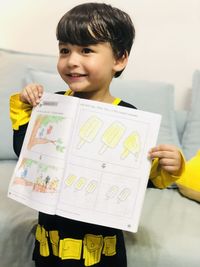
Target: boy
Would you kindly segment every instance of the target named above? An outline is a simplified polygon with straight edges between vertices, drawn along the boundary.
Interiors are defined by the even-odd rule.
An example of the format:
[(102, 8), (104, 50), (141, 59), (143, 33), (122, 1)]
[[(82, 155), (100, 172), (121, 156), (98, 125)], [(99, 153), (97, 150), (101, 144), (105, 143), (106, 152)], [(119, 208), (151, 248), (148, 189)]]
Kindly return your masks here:
[[(114, 97), (110, 94), (109, 87), (113, 77), (119, 77), (127, 64), (129, 55), (133, 42), (135, 34), (134, 27), (130, 18), (127, 14), (120, 10), (109, 5), (97, 3), (87, 3), (75, 7), (65, 14), (58, 23), (57, 30), (57, 38), (59, 42), (59, 57), (57, 66), (59, 74), (69, 87), (68, 91), (59, 93), (107, 103), (116, 104), (131, 108), (135, 107), (119, 99)], [(125, 248), (123, 234), (121, 230), (76, 221), (54, 215), (48, 215), (43, 213), (39, 213), (39, 219), (36, 234), (36, 239), (33, 257), (37, 267), (69, 266), (71, 267), (90, 266), (113, 267), (126, 267), (127, 265)], [(11, 97), (11, 118), (13, 122), (14, 134), (14, 148), (17, 155), (19, 155), (28, 123), (32, 108), (39, 103), (43, 92), (43, 86), (36, 84), (29, 84), (20, 93)], [(169, 145), (161, 145), (152, 149), (149, 154), (150, 158), (154, 159), (150, 177), (151, 180), (155, 186), (162, 188), (175, 181), (181, 173), (184, 166), (184, 161), (180, 153), (176, 147)]]

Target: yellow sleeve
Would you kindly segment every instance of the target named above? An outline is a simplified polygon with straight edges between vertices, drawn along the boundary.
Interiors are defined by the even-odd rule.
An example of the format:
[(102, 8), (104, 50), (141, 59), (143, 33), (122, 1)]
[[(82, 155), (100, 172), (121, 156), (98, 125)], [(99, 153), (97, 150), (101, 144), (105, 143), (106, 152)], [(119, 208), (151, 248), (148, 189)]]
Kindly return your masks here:
[(150, 179), (155, 186), (156, 187), (161, 189), (165, 188), (179, 179), (182, 174), (185, 170), (185, 159), (182, 153), (180, 152), (182, 157), (182, 161), (181, 168), (178, 174), (177, 175), (173, 175), (162, 169), (160, 165), (159, 166), (159, 161), (157, 157), (153, 162), (150, 174)]
[(14, 130), (18, 130), (20, 126), (25, 124), (29, 121), (32, 110), (32, 106), (28, 104), (26, 104), (20, 101), (19, 96), (19, 94), (15, 94), (10, 97), (10, 118), (12, 122), (12, 126)]
[(179, 178), (177, 182), (178, 185), (181, 185), (187, 188), (191, 188), (193, 190), (200, 192), (200, 150), (198, 150), (196, 155), (186, 162), (186, 167), (185, 171)]

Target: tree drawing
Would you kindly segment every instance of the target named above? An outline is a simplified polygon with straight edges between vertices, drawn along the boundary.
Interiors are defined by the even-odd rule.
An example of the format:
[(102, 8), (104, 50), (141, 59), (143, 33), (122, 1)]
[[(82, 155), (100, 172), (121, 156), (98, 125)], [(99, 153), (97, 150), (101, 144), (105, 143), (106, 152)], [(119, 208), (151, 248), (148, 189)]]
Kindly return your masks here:
[[(28, 150), (31, 150), (33, 146), (37, 145), (38, 144), (42, 144), (51, 143), (55, 145), (56, 146), (56, 150), (62, 153), (65, 147), (63, 146), (63, 142), (60, 137), (56, 140), (52, 140), (48, 138), (48, 136), (51, 132), (53, 129), (53, 125), (58, 123), (65, 119), (64, 117), (60, 116), (50, 115), (52, 116), (46, 115), (38, 115), (38, 116), (35, 121), (33, 128), (27, 147)], [(44, 129), (45, 128), (47, 128), (46, 135), (46, 136), (43, 135)], [(37, 133), (40, 133), (38, 136)], [(41, 133), (42, 131), (42, 135)]]

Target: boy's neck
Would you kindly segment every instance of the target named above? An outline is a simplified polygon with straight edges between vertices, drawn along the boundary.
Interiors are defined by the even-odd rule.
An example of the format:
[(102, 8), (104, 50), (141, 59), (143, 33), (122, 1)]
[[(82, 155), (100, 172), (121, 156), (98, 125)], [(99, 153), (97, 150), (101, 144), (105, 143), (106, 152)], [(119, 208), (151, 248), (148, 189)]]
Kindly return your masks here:
[(113, 103), (113, 101), (115, 100), (115, 96), (114, 98), (110, 93), (111, 92), (107, 92), (104, 94), (98, 94), (91, 92), (93, 93), (89, 92), (83, 92), (81, 93), (74, 93), (73, 95), (78, 97), (81, 98), (85, 99), (98, 101), (106, 103)]

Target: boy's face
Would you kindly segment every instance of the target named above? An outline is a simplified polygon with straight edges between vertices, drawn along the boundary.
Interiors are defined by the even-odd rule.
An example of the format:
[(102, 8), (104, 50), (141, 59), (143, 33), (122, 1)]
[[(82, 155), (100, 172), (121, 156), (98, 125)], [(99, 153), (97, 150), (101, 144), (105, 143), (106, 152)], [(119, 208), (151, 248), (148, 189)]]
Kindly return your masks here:
[(86, 93), (92, 95), (95, 100), (95, 95), (99, 95), (100, 92), (104, 93), (108, 91), (110, 83), (116, 71), (120, 71), (125, 67), (127, 62), (127, 58), (125, 57), (121, 59), (116, 59), (113, 54), (113, 51), (109, 43), (100, 43), (95, 45), (83, 46), (74, 45), (63, 43), (59, 43), (59, 58), (57, 66), (58, 71), (62, 78), (68, 85), (71, 90), (75, 93)]

